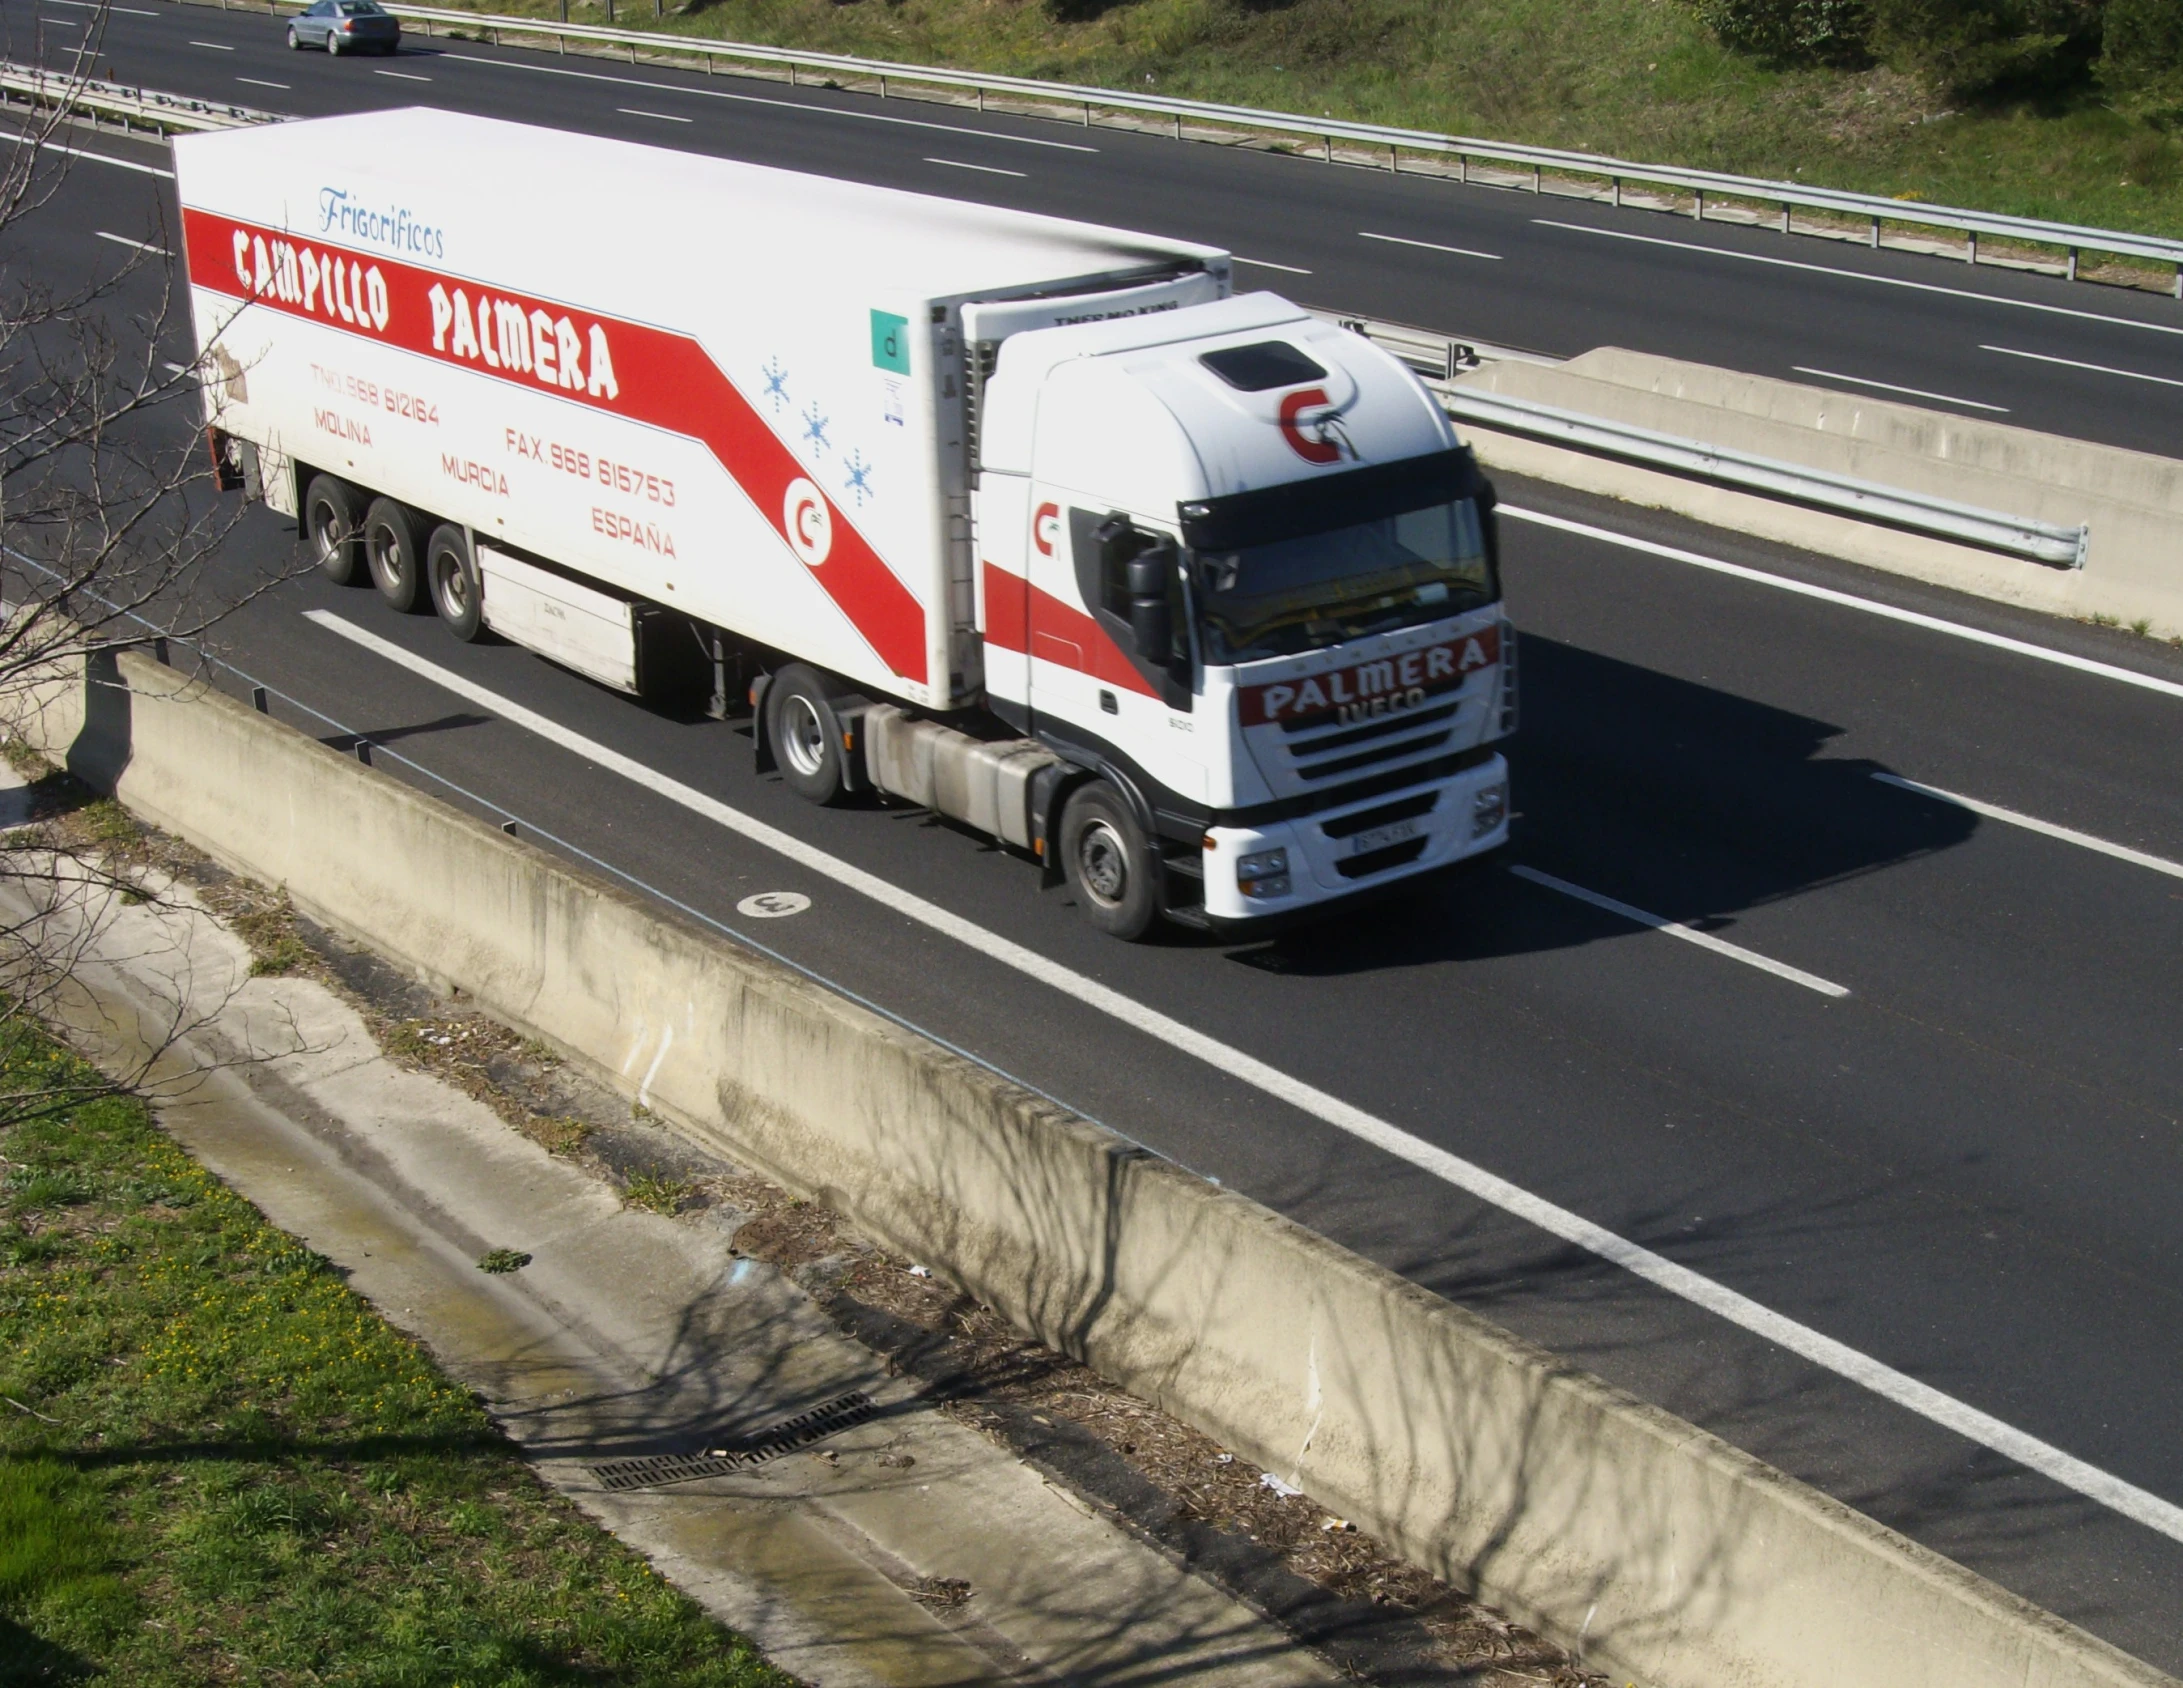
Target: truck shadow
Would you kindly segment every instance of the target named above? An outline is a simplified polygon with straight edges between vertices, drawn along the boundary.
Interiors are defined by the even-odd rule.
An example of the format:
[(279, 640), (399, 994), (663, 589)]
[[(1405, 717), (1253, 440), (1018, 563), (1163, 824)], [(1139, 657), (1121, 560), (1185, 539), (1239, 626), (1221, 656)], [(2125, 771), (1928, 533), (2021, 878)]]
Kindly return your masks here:
[[(1884, 869), (1964, 842), (1980, 824), (1974, 814), (1876, 782), (1877, 762), (1826, 754), (1845, 728), (1543, 637), (1523, 641), (1525, 721), (1510, 749), (1516, 810), (1510, 858), (1636, 907), (1711, 932), (1726, 932), (1755, 907)], [(1329, 975), (1578, 946), (1641, 930), (1615, 915), (1511, 881), (1488, 865), (1392, 893), (1365, 918), (1323, 922), (1228, 952), (1237, 963), (1283, 974)]]

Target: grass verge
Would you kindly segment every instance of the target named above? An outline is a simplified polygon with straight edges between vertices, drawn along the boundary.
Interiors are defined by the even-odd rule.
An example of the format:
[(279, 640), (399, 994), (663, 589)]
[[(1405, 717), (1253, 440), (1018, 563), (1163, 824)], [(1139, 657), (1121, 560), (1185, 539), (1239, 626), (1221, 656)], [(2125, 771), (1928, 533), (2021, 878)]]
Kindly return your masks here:
[[(677, 1688), (787, 1688), (787, 1679), (538, 1481), (473, 1398), (386, 1324), (316, 1255), (277, 1230), (168, 1140), (136, 1099), (108, 1097), (0, 1132), (0, 1549), (0, 1682), (291, 1683), (509, 1688), (599, 1682)], [(74, 1060), (51, 1043), (28, 1038), (9, 1053), (0, 1082), (19, 1085), (65, 1076)]]

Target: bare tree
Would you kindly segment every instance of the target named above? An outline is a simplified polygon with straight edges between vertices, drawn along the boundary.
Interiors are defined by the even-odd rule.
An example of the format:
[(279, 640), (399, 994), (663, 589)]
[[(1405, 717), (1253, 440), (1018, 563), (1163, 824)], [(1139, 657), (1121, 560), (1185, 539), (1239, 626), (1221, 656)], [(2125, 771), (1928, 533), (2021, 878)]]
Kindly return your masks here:
[[(93, 77), (106, 19), (103, 7), (57, 56), (42, 37), (30, 44), (42, 68), (11, 64), (0, 171), (0, 583), (0, 720), (18, 724), (55, 683), (83, 685), (95, 711), (101, 687), (118, 687), (114, 652), (144, 644), (204, 677), (203, 639), (212, 626), (295, 570), (248, 573), (216, 568), (222, 544), (241, 515), (238, 501), (217, 496), (235, 477), (212, 453), (217, 416), (206, 403), (240, 372), (217, 345), (203, 351), (224, 379), (202, 384), (174, 227), (162, 195), (134, 236), (108, 239), (113, 256), (87, 275), (34, 271), (23, 253), (40, 226), (63, 226), (72, 213), (68, 184), (109, 90)], [(88, 1082), (79, 1070), (24, 1057), (33, 1023), (55, 1023), (69, 982), (110, 927), (113, 911), (161, 894), (120, 851), (114, 828), (20, 824), (89, 802), (93, 791), (50, 781), (39, 787), (39, 816), (21, 803), (0, 838), (0, 1125), (82, 1100)], [(186, 1031), (188, 990), (176, 992), (175, 1015), (142, 1062)], [(95, 1088), (132, 1083), (143, 1075), (125, 1068)]]

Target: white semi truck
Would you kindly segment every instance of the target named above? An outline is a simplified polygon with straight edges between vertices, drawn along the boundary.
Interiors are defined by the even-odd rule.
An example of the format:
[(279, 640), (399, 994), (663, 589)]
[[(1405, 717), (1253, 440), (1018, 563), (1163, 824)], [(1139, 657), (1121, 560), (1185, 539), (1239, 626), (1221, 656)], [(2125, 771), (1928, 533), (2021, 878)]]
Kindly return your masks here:
[(1234, 296), (1225, 252), (1111, 229), (447, 112), (408, 109), (177, 138), (174, 151), (214, 451), (225, 478), (292, 516), (334, 580), (372, 584), (396, 611), (436, 611), (458, 639), (493, 631), (607, 685), (644, 696), (707, 684), (716, 714), (752, 709), (760, 764), (818, 803), (873, 789), (967, 822), (1066, 876), (1096, 926), (1135, 939), (1156, 922), (1245, 929), (1483, 854), (1506, 842), (1515, 646), (1500, 604), (1492, 491), (1429, 393), (1387, 353), (1269, 293)]

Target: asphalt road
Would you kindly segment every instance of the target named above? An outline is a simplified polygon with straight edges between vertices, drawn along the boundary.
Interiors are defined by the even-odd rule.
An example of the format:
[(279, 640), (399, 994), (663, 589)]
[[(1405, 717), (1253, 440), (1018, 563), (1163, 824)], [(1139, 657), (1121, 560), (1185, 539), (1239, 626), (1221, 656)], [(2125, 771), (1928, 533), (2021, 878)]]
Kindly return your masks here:
[[(305, 578), (266, 596), (221, 629), (222, 684), (273, 688), (276, 713), (340, 745), (369, 735), (386, 767), (588, 858), (1698, 1422), (2160, 1665), (2183, 1671), (2183, 1540), (2158, 1508), (2183, 1506), (2183, 1249), (2183, 1006), (2178, 1000), (2183, 848), (2183, 658), (2161, 647), (1991, 606), (1543, 486), (1506, 483), (1508, 521), (1510, 605), (1525, 634), (1526, 721), (1516, 749), (1519, 866), (1703, 930), (1742, 953), (1698, 947), (1502, 871), (1434, 886), (1339, 926), (1254, 944), (1104, 942), (1023, 862), (902, 809), (810, 810), (752, 767), (734, 728), (651, 713), (507, 646), (459, 646), (429, 621)], [(1325, 191), (1453, 241), (1517, 229), (1537, 202), (1136, 138), (996, 122), (994, 131), (1101, 147), (1061, 158), (1048, 208), (1145, 224), (1307, 267), (1317, 249), (1263, 238)], [(168, 34), (145, 81), (205, 91), (215, 74), (287, 81), (293, 111), (426, 98), (647, 136), (614, 102), (668, 109), (669, 94), (472, 65), (286, 56), (266, 19), (163, 9), (120, 26)], [(1332, 1124), (1325, 1110), (1053, 986), (917, 917), (914, 897), (1486, 1171), (1788, 1321), (1772, 1341)], [(1031, 182), (1051, 149), (872, 122), (900, 108), (836, 98), (841, 115), (692, 94), (672, 142), (930, 188), (923, 155), (1009, 160)], [(163, 228), (161, 178), (85, 160), (7, 255), (12, 278), (62, 282), (112, 268)], [(1514, 243), (1452, 316), (1402, 304), (1454, 297), (1374, 252), (1313, 300), (1531, 344)], [(1932, 312), (1987, 338), (1984, 314), (2014, 312), (2044, 335), (2158, 335), (1793, 271), (1766, 286), (1830, 288), (1827, 307), (1775, 313), (1803, 333), (1879, 334), (1872, 312)], [(517, 723), (520, 708), (874, 875), (895, 894), (867, 897)], [(1816, 1333), (2084, 1466), (2003, 1458), (1798, 1335)], [(2162, 320), (2168, 304), (1881, 254), (1871, 269)], [(2167, 682), (2166, 692), (1781, 587), (1807, 582)], [(261, 510), (244, 518), (221, 560), (227, 587), (293, 563), (293, 528)], [(1872, 776), (1907, 778), (2155, 857), (2151, 865), (1905, 791)], [(805, 913), (755, 923), (735, 904), (772, 888), (810, 895)], [(442, 684), (304, 613), (326, 613), (447, 674)], [(1567, 329), (1560, 350), (1607, 337), (1644, 345), (1642, 297), (1608, 333)], [(1631, 547), (1634, 538), (1745, 566), (1753, 579)], [(1848, 265), (1854, 254), (1752, 237), (1750, 247)], [(1576, 210), (1567, 216), (1652, 234), (1672, 223)], [(157, 168), (157, 149), (83, 141)], [(1884, 368), (1923, 381), (1907, 344)], [(1753, 959), (1847, 990), (1830, 995)]]
[[(1310, 304), (1563, 356), (1617, 345), (2164, 453), (2183, 435), (2183, 302), (2111, 287), (1652, 213), (1127, 133), (992, 117), (954, 108), (417, 38), (396, 62), (287, 52), (275, 19), (153, 2), (111, 12), (95, 56), (120, 79), (296, 116), (433, 103), (1224, 244), (1246, 259), (1238, 285), (1270, 287)], [(85, 42), (86, 0), (7, 0), (8, 56), (58, 55)], [(606, 239), (612, 208), (591, 208)]]

